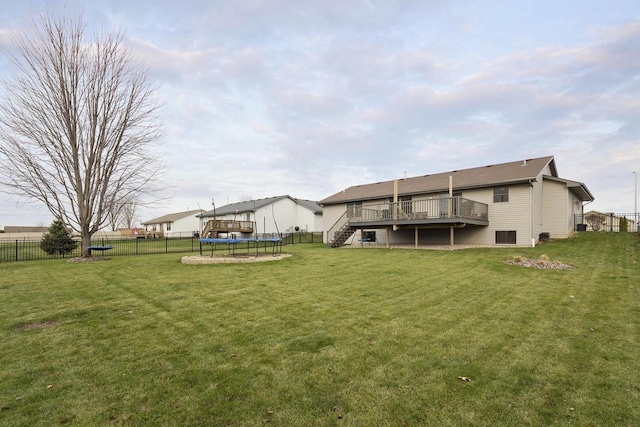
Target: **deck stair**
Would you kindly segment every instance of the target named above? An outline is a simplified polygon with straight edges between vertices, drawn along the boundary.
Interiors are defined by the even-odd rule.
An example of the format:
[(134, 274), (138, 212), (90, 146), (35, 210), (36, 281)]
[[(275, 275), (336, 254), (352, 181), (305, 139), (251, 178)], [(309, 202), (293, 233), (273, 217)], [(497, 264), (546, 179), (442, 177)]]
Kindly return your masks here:
[(329, 247), (334, 248), (342, 246), (357, 230), (355, 227), (351, 227), (348, 223), (345, 223), (334, 235), (333, 239), (329, 242)]

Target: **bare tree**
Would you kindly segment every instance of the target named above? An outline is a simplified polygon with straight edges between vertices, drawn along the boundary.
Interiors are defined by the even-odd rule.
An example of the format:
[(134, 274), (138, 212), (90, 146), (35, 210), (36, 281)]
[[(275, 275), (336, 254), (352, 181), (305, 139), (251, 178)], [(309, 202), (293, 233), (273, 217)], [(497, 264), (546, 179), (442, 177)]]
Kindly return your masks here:
[(138, 213), (138, 205), (136, 201), (132, 200), (132, 201), (123, 205), (121, 212), (121, 221), (126, 228), (130, 229), (134, 228), (136, 220)]
[(601, 213), (591, 212), (584, 215), (584, 221), (591, 226), (592, 231), (599, 231), (606, 226), (606, 215)]
[(108, 218), (109, 225), (113, 231), (123, 228), (131, 229), (134, 225), (137, 212), (138, 205), (134, 198), (126, 198), (118, 201), (109, 207)]
[(147, 70), (136, 64), (120, 33), (98, 34), (86, 41), (83, 16), (73, 17), (46, 12), (33, 19), (33, 33), (13, 35), (12, 41), (17, 51), (9, 55), (18, 70), (13, 77), (3, 79), (4, 97), (0, 101), (0, 181), (11, 194), (44, 203), (55, 217), (59, 217), (82, 236), (83, 256), (90, 255), (89, 247), (92, 235), (106, 224), (110, 207), (132, 198), (138, 200), (159, 193), (158, 173), (163, 169), (149, 147), (161, 137), (162, 132), (157, 115), (159, 105), (155, 98), (156, 88), (147, 83)]

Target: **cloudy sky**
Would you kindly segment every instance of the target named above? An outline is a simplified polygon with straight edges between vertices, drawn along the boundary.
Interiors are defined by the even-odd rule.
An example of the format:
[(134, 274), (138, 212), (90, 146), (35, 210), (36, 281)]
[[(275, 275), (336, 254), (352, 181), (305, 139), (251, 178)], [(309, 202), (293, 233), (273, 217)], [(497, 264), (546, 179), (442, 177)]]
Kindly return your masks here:
[[(149, 67), (151, 80), (158, 83), (166, 135), (158, 149), (169, 165), (165, 177), (167, 202), (139, 212), (141, 221), (188, 209), (210, 209), (212, 197), (218, 206), (248, 197), (259, 198), (287, 194), (299, 198), (319, 200), (352, 185), (551, 155), (555, 156), (560, 177), (584, 182), (597, 199), (587, 209), (632, 213), (634, 206), (634, 173), (640, 171), (640, 3), (636, 0), (586, 0), (540, 1), (486, 0), (323, 1), (263, 0), (154, 0), (66, 1), (48, 0), (49, 8), (84, 12), (85, 19), (96, 28), (122, 31), (133, 53)], [(3, 0), (0, 12), (0, 46), (11, 50), (7, 35), (27, 28), (32, 14), (43, 11), (43, 2), (31, 0)], [(0, 193), (0, 226), (49, 224), (53, 217), (37, 205), (23, 204)], [(0, 74), (7, 76), (13, 71), (4, 52), (0, 57)]]

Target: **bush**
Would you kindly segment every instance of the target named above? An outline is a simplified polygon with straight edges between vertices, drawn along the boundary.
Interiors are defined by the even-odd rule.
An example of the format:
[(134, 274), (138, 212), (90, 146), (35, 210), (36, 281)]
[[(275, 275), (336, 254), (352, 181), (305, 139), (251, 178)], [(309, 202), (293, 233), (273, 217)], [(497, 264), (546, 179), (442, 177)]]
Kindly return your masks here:
[(50, 255), (63, 255), (70, 253), (77, 248), (77, 242), (73, 240), (70, 234), (61, 219), (56, 219), (51, 225), (46, 233), (44, 233), (40, 246), (43, 251)]
[(627, 232), (628, 230), (628, 221), (626, 217), (622, 216), (619, 221), (619, 231), (623, 232)]

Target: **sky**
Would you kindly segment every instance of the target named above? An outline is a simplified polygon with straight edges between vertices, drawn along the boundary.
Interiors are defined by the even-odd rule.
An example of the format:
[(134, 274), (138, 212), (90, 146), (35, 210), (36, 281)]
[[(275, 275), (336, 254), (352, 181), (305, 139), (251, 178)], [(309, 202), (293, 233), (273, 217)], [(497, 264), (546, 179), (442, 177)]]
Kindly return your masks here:
[[(316, 1), (272, 0), (154, 0), (66, 1), (48, 0), (49, 9), (83, 13), (90, 29), (122, 32), (135, 58), (148, 67), (150, 82), (157, 84), (165, 135), (155, 150), (166, 161), (164, 202), (138, 210), (140, 222), (167, 214), (241, 201), (283, 195), (319, 201), (349, 186), (552, 155), (560, 177), (585, 183), (596, 199), (584, 209), (627, 213), (634, 212), (636, 172), (640, 173), (640, 3), (636, 0), (491, 0)], [(14, 71), (6, 53), (12, 49), (9, 34), (29, 28), (31, 17), (45, 9), (45, 2), (32, 0), (3, 0), (0, 12), (0, 75), (7, 77)], [(53, 218), (43, 207), (0, 194), (0, 229), (7, 225), (49, 225)]]

